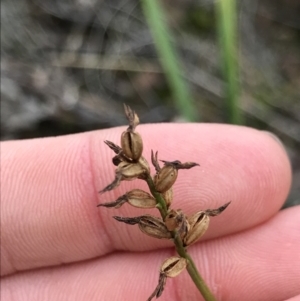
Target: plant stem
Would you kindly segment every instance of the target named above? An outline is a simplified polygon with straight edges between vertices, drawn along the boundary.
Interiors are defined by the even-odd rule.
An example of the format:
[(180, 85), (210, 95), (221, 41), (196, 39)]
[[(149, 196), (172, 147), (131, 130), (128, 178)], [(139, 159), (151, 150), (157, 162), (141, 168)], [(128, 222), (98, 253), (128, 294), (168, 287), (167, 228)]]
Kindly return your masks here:
[(226, 98), (225, 97), (227, 116), (228, 122), (234, 124), (242, 124), (242, 118), (239, 106), (239, 92), (240, 88), (239, 85), (238, 62), (237, 55), (238, 57), (237, 36), (237, 5), (236, 0), (224, 0), (220, 1), (216, 1), (215, 3), (217, 18), (218, 33), (221, 53), (221, 60), (223, 67), (223, 74), (226, 84), (225, 88)]
[(158, 55), (160, 60), (172, 93), (173, 98), (180, 113), (189, 121), (197, 121), (197, 116), (196, 109), (193, 103), (191, 94), (188, 86), (182, 75), (182, 67), (174, 46), (172, 37), (166, 21), (166, 17), (160, 0), (144, 0), (141, 1), (145, 16), (149, 25)]
[[(203, 279), (199, 273), (194, 262), (191, 257), (187, 252), (184, 246), (181, 238), (176, 231), (172, 231), (172, 234), (177, 253), (188, 261), (187, 270), (190, 276), (198, 289), (201, 293), (205, 301), (216, 301), (216, 298), (215, 298)], [(155, 198), (157, 202), (158, 206), (157, 206), (160, 212), (163, 219), (164, 219), (168, 213), (168, 209), (165, 201), (163, 197), (160, 193), (156, 191), (154, 183), (150, 175), (146, 177), (146, 181), (152, 194)]]
[(186, 253), (186, 257), (184, 257), (188, 260), (189, 264), (187, 266), (187, 270), (190, 276), (197, 287), (206, 301), (216, 301), (216, 299), (203, 279), (199, 273), (192, 259), (188, 253)]
[(146, 181), (150, 190), (152, 194), (155, 198), (157, 202), (159, 211), (160, 211), (162, 217), (164, 220), (167, 214), (168, 209), (167, 208), (166, 203), (161, 194), (157, 192), (155, 188), (154, 183), (150, 175), (148, 177), (147, 175)]

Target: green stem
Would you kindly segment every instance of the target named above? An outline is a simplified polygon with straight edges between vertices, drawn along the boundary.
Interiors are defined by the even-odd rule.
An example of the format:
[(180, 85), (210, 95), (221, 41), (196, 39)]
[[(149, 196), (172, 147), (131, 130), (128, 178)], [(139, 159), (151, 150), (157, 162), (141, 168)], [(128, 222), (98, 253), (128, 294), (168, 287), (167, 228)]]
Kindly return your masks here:
[(168, 211), (165, 200), (164, 199), (161, 194), (156, 191), (153, 180), (152, 180), (151, 176), (148, 176), (146, 179), (146, 181), (152, 194), (155, 198), (157, 202), (158, 206), (157, 207), (159, 210), (163, 219), (165, 219), (166, 216)]
[(187, 84), (182, 75), (182, 68), (179, 57), (172, 42), (172, 37), (166, 21), (166, 17), (161, 2), (163, 1), (155, 0), (145, 0), (141, 1), (145, 16), (147, 20), (161, 63), (163, 70), (165, 71), (166, 77), (172, 92), (173, 98), (180, 113), (189, 121), (197, 121), (197, 112), (192, 100), (192, 97)]
[(228, 122), (234, 124), (242, 124), (242, 119), (241, 112), (239, 108), (239, 97), (240, 89), (239, 84), (238, 61), (237, 31), (237, 5), (236, 0), (224, 0), (220, 1), (216, 1), (215, 3), (217, 18), (217, 24), (219, 41), (221, 53), (221, 60), (224, 79), (226, 84), (225, 88), (226, 98), (226, 106)]
[[(199, 273), (195, 264), (191, 257), (187, 252), (183, 244), (181, 237), (177, 233), (177, 231), (173, 231), (172, 234), (177, 253), (188, 261), (187, 270), (194, 283), (206, 301), (216, 301), (216, 298), (215, 298), (203, 279)], [(158, 206), (157, 206), (160, 212), (163, 219), (164, 219), (168, 213), (168, 209), (165, 201), (162, 195), (156, 191), (154, 183), (150, 175), (146, 179), (146, 181), (152, 194), (155, 198), (157, 202)]]
[(192, 259), (188, 253), (186, 253), (186, 257), (184, 257), (188, 260), (189, 264), (187, 266), (187, 270), (193, 281), (199, 290), (206, 301), (216, 301), (216, 299), (203, 279), (199, 273)]

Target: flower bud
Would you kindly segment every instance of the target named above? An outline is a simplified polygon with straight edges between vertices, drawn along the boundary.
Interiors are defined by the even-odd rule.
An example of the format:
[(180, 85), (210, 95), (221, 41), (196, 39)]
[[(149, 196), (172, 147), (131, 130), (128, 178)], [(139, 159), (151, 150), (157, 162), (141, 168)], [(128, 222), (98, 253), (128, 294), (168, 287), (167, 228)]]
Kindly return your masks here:
[(138, 161), (138, 162), (144, 169), (147, 174), (150, 174), (150, 167), (148, 161), (142, 156), (141, 156)]
[(126, 156), (131, 159), (136, 161), (137, 160), (141, 157), (143, 149), (143, 142), (140, 134), (136, 132), (130, 131), (132, 130), (128, 130), (124, 132), (123, 132), (121, 136), (121, 146), (123, 151), (125, 155)]
[(135, 190), (130, 191), (123, 195), (119, 197), (116, 201), (98, 204), (97, 207), (101, 206), (109, 208), (117, 208), (121, 207), (124, 203), (128, 203), (133, 206), (139, 208), (145, 208), (143, 209), (150, 208), (155, 208), (156, 206), (156, 200), (148, 193), (142, 190), (138, 189), (133, 189)]
[(137, 178), (144, 178), (148, 172), (142, 164), (138, 163), (135, 163), (123, 162), (119, 163), (117, 170), (116, 168), (115, 178), (112, 183), (107, 186), (102, 190), (99, 192), (102, 193), (112, 190), (119, 186), (119, 185), (122, 180), (126, 180), (128, 181), (133, 180)]
[(138, 189), (135, 189), (131, 191), (127, 193), (126, 192), (126, 197), (129, 204), (135, 207), (142, 208), (155, 208), (156, 204), (156, 200), (148, 193), (142, 190)]
[(187, 265), (187, 261), (186, 259), (181, 257), (174, 256), (169, 258), (163, 262), (160, 269), (161, 273), (162, 273), (168, 277), (172, 278), (177, 276), (185, 269)]
[(163, 193), (162, 194), (168, 208), (171, 204), (173, 199), (173, 190), (171, 187), (170, 189)]
[(172, 278), (178, 276), (186, 267), (188, 263), (187, 259), (180, 257), (174, 256), (165, 260), (162, 264), (160, 270), (160, 272), (158, 284), (154, 291), (151, 295), (147, 300), (147, 301), (151, 301), (155, 296), (157, 298), (161, 296), (163, 291), (164, 290), (167, 278), (168, 277)]
[(177, 231), (175, 235), (178, 235), (183, 239), (186, 235), (190, 227), (185, 215), (183, 214), (182, 210), (174, 210), (172, 209), (167, 215), (164, 220), (166, 226), (169, 231)]
[(166, 226), (169, 231), (173, 231), (181, 226), (182, 222), (183, 222), (184, 216), (181, 210), (176, 210), (176, 211), (172, 209), (166, 216), (164, 220)]
[(175, 182), (177, 178), (178, 172), (176, 168), (174, 166), (170, 165), (165, 165), (157, 174), (154, 179), (155, 188), (158, 192), (163, 193), (167, 191), (172, 187)]
[(188, 246), (194, 243), (205, 233), (208, 228), (210, 219), (208, 215), (203, 211), (200, 211), (190, 217), (188, 217), (188, 222), (190, 227), (186, 235), (183, 240), (185, 246)]
[(141, 177), (145, 174), (145, 170), (141, 164), (137, 163), (133, 163), (121, 162), (118, 166), (117, 171), (116, 169), (116, 174), (120, 174), (122, 176), (122, 180), (131, 180)]
[(189, 169), (196, 166), (200, 166), (199, 165), (198, 163), (191, 162), (181, 163), (181, 162), (177, 160), (173, 161), (166, 161), (162, 160), (160, 161), (164, 162), (164, 167), (160, 169), (157, 159), (157, 153), (154, 155), (152, 151), (152, 162), (156, 169), (157, 173), (154, 178), (154, 182), (156, 190), (161, 193), (163, 193), (170, 189), (175, 182), (177, 178), (179, 168), (180, 169)]
[(161, 239), (163, 238), (166, 239), (171, 239), (172, 237), (171, 233), (169, 232), (164, 223), (160, 218), (149, 215), (144, 215), (141, 219), (138, 225), (141, 231), (146, 234), (153, 237)]
[(124, 217), (114, 216), (114, 217), (117, 221), (127, 223), (125, 224), (133, 225), (138, 224), (140, 230), (144, 233), (152, 237), (158, 238), (161, 239), (171, 239), (172, 237), (171, 233), (169, 232), (161, 218), (156, 217), (149, 215), (142, 215), (144, 216), (132, 217), (134, 218)]

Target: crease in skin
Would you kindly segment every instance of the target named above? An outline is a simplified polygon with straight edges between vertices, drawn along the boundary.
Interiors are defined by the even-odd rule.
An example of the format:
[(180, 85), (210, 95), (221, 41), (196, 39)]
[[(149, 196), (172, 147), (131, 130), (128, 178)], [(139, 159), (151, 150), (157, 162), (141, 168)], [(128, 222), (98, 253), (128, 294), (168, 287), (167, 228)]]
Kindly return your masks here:
[[(9, 273), (13, 274), (19, 272), (19, 271), (15, 266), (13, 263), (13, 258), (10, 254), (6, 249), (4, 245), (6, 244), (4, 242), (3, 244), (3, 239), (1, 236), (1, 277), (4, 276), (11, 274)], [(5, 268), (3, 268), (3, 266), (5, 263)], [(12, 272), (7, 272), (10, 271)]]
[[(99, 202), (99, 188), (96, 187), (96, 177), (95, 168), (93, 164), (93, 151), (92, 153), (93, 145), (93, 140), (94, 136), (93, 135), (89, 135), (88, 142), (89, 169), (90, 171), (92, 180), (91, 183), (93, 191), (94, 198), (95, 210), (99, 209), (97, 208), (96, 207)], [(104, 230), (106, 235), (107, 239), (110, 242), (106, 245), (109, 245), (111, 250), (115, 250), (113, 238), (111, 238), (109, 229), (106, 227), (105, 223), (105, 219), (103, 219), (99, 218), (99, 222)], [(99, 214), (97, 214), (98, 217), (101, 213), (99, 210)], [(106, 252), (109, 253), (109, 251)]]
[[(84, 223), (84, 232), (79, 230), (79, 233), (87, 238), (90, 245), (85, 245), (79, 241), (75, 242), (78, 247), (78, 256), (83, 257), (78, 260), (87, 260), (98, 256), (99, 252), (104, 255), (112, 251), (112, 239), (110, 238), (109, 231), (105, 230), (100, 239), (99, 235), (100, 229), (106, 229), (104, 219), (99, 217), (99, 213), (96, 207), (98, 201), (99, 203), (97, 190), (95, 184), (95, 168), (99, 167), (99, 164), (95, 166), (92, 161), (92, 138), (96, 139), (89, 133), (85, 135), (81, 134), (82, 138), (78, 146), (79, 148), (79, 153), (76, 160), (80, 160), (79, 170), (77, 171), (76, 180), (81, 191), (77, 195), (79, 204), (77, 209), (80, 213), (74, 211), (75, 216), (71, 218), (72, 222), (77, 224), (76, 227), (80, 227), (79, 223)], [(80, 217), (80, 221), (76, 219), (76, 216)]]
[[(97, 208), (97, 205), (103, 201), (104, 196), (99, 194), (99, 190), (104, 187), (97, 187), (96, 174), (96, 168), (100, 166), (94, 165), (94, 157), (97, 152), (96, 147), (97, 149), (97, 144), (95, 143), (96, 139), (96, 135), (92, 135), (95, 133), (91, 133), (89, 137), (89, 168), (91, 172), (92, 178), (92, 184), (94, 193), (95, 205), (95, 211), (97, 214), (100, 225), (104, 230), (104, 232), (108, 241), (109, 242), (105, 244), (108, 246), (106, 253), (103, 253), (103, 255), (107, 254), (115, 250), (119, 250), (115, 244), (115, 242), (112, 238), (113, 230), (109, 229), (105, 222), (109, 218), (111, 218), (111, 211), (106, 212)], [(113, 155), (109, 159), (109, 151), (106, 151), (104, 159), (101, 161), (105, 162), (102, 164), (107, 164), (113, 171), (113, 167), (111, 163), (111, 159)], [(109, 181), (108, 177), (103, 177), (105, 181)], [(104, 143), (104, 138), (102, 147), (106, 147)]]

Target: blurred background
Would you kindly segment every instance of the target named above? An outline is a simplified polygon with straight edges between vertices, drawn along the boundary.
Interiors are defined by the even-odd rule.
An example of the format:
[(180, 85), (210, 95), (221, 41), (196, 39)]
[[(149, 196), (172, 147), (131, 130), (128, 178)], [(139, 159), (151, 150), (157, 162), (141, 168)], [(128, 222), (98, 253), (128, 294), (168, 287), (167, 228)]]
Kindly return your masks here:
[(68, 134), (116, 126), (126, 123), (123, 112), (123, 102), (129, 105), (137, 111), (143, 123), (154, 122), (208, 122), (240, 124), (275, 133), (284, 143), (292, 162), (294, 177), (292, 190), (285, 206), (300, 205), (300, 0), (245, 0), (236, 2), (232, 0), (213, 1), (209, 0), (109, 0), (1, 0), (1, 140), (21, 139)]

